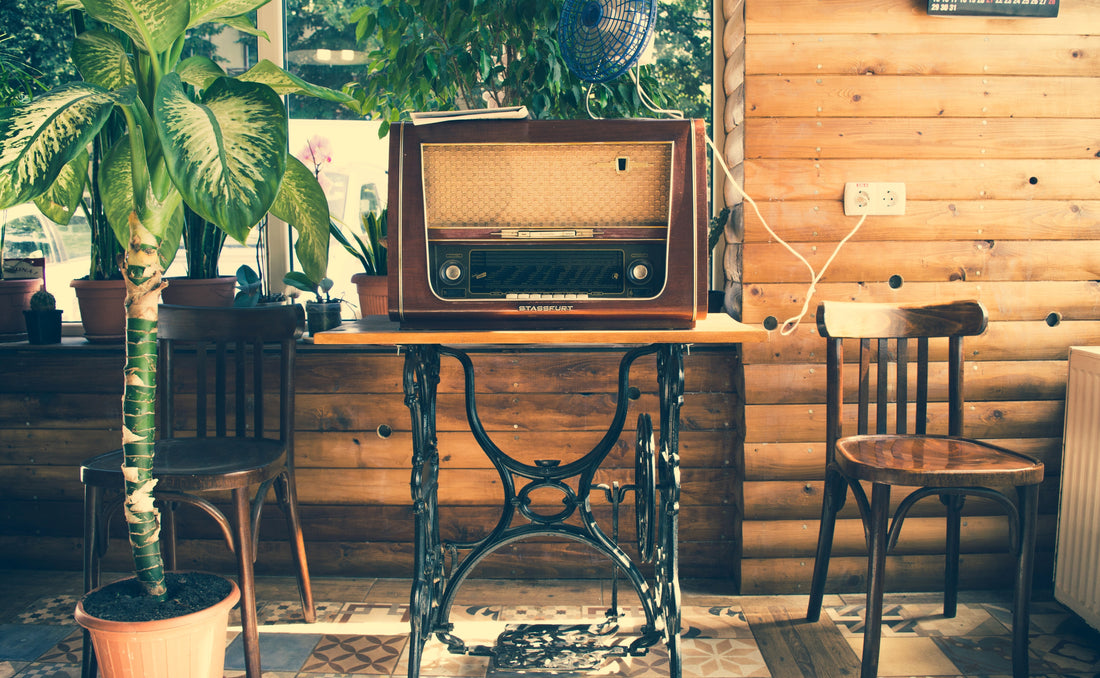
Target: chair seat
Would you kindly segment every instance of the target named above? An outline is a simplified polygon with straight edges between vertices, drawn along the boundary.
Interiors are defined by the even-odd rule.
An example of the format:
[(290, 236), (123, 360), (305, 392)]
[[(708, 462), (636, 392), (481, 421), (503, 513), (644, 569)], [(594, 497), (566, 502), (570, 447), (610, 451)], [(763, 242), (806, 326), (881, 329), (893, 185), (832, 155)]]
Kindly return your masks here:
[(865, 481), (897, 485), (933, 487), (961, 487), (1009, 484), (1018, 486), (1039, 484), (1043, 481), (1044, 464), (1027, 456), (975, 440), (946, 436), (916, 435), (887, 435), (850, 436), (837, 440), (835, 461), (844, 473), (850, 477)]
[[(195, 438), (169, 438), (155, 443), (153, 474), (158, 480), (157, 489), (187, 491), (215, 490), (238, 488), (262, 482), (278, 474), (285, 462), (286, 446), (282, 441), (244, 437), (217, 437)], [(82, 483), (112, 488), (121, 487), (123, 450), (118, 449), (85, 461), (81, 468)]]

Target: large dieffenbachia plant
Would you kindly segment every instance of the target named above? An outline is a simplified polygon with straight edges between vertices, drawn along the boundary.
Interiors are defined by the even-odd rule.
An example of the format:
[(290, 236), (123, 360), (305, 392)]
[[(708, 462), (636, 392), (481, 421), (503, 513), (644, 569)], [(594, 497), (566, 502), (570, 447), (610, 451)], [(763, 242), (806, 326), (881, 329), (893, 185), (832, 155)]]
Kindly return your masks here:
[(325, 196), (312, 172), (287, 153), (287, 116), (280, 94), (297, 93), (344, 102), (346, 95), (311, 85), (265, 61), (237, 77), (228, 77), (213, 61), (199, 56), (180, 61), (186, 31), (204, 23), (220, 23), (258, 34), (248, 15), (270, 0), (59, 0), (58, 11), (79, 12), (88, 29), (75, 38), (71, 56), (84, 81), (65, 84), (21, 105), (0, 110), (0, 209), (35, 199), (55, 201), (54, 209), (72, 211), (82, 193), (90, 146), (114, 114), (123, 118), (125, 131), (104, 157), (97, 179), (107, 218), (126, 253), (122, 267), (126, 285), (126, 362), (124, 370), (123, 432), (126, 514), (137, 575), (150, 595), (161, 597), (166, 592), (159, 543), (159, 517), (153, 505), (151, 468), (155, 433), (156, 344), (157, 314), (164, 272), (179, 248), (184, 224), (183, 204), (242, 243), (268, 211), (292, 225), (297, 231), (296, 253), (304, 271), (320, 280), (328, 263), (329, 217)]

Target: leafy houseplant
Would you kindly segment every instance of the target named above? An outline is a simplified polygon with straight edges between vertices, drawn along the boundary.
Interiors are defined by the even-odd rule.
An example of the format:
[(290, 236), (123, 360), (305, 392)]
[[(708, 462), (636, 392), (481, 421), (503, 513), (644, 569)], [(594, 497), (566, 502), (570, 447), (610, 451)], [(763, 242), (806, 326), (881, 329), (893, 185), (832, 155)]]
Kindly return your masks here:
[(125, 125), (124, 135), (105, 152), (96, 178), (105, 213), (118, 241), (125, 244), (122, 269), (126, 285), (126, 352), (123, 420), (126, 486), (125, 511), (137, 576), (149, 596), (164, 597), (166, 590), (159, 538), (159, 517), (153, 505), (152, 465), (155, 424), (157, 307), (164, 284), (162, 276), (182, 241), (184, 204), (240, 242), (269, 210), (298, 230), (297, 254), (304, 270), (319, 276), (326, 268), (329, 218), (325, 197), (313, 174), (287, 154), (287, 118), (280, 94), (297, 93), (343, 101), (347, 96), (311, 85), (264, 60), (240, 76), (230, 77), (206, 57), (179, 58), (187, 30), (213, 21), (256, 32), (247, 16), (268, 0), (61, 0), (60, 8), (75, 12), (92, 26), (74, 39), (72, 59), (85, 81), (62, 85), (25, 104), (0, 110), (0, 172), (8, 179), (0, 184), (0, 209), (84, 179), (80, 171), (66, 171), (87, 161), (88, 149), (116, 112)]
[(386, 244), (387, 222), (387, 210), (383, 209), (378, 213), (365, 213), (361, 216), (364, 233), (362, 239), (353, 231), (345, 234), (335, 221), (331, 222), (330, 229), (333, 239), (362, 264), (364, 271), (353, 275), (352, 282), (356, 285), (360, 303), (360, 311), (363, 316), (374, 315), (383, 315), (387, 313), (387, 248)]
[[(561, 57), (556, 33), (560, 3), (454, 2), (450, 0), (379, 0), (361, 5), (350, 17), (356, 22), (356, 38), (370, 58), (365, 77), (344, 87), (356, 100), (353, 106), (362, 114), (381, 120), (380, 137), (388, 133), (389, 125), (413, 111), (451, 110), (524, 105), (535, 119), (587, 118), (586, 106), (601, 117), (633, 117), (647, 112), (631, 79), (624, 77), (592, 90), (568, 70)], [(640, 68), (641, 82), (661, 106), (667, 103), (650, 66)]]

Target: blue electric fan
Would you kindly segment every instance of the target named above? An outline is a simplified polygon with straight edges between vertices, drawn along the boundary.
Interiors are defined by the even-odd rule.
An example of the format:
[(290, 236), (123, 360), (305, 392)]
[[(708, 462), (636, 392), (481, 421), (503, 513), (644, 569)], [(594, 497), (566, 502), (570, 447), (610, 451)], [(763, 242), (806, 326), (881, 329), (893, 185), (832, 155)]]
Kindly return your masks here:
[(559, 47), (569, 69), (583, 81), (591, 83), (604, 83), (620, 76), (636, 63), (645, 49), (651, 37), (656, 14), (656, 0), (565, 0), (558, 26)]

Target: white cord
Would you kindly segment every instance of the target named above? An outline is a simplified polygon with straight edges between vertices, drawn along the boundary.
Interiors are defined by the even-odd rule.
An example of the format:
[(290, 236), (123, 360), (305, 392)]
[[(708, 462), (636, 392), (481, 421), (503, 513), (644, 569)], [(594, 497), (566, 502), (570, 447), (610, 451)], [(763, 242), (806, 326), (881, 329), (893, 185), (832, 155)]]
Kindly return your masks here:
[[(818, 283), (841, 249), (856, 233), (862, 225), (867, 215), (863, 215), (852, 229), (839, 243), (820, 271), (815, 272), (810, 262), (783, 239), (768, 225), (755, 202), (743, 189), (733, 177), (724, 160), (723, 155), (709, 136), (705, 136), (706, 141), (713, 150), (713, 156), (718, 162), (728, 180), (751, 207), (768, 233), (802, 263), (806, 266), (810, 273), (811, 280), (802, 309), (797, 315), (786, 320), (779, 333), (784, 336), (793, 333), (807, 312)], [(679, 119), (683, 118), (682, 112), (673, 110), (659, 109), (642, 88), (639, 75), (636, 71), (629, 71), (638, 91), (639, 97), (645, 106), (653, 112)]]
[(756, 203), (742, 188), (733, 177), (725, 162), (721, 152), (711, 138), (707, 135), (706, 140), (713, 150), (713, 156), (718, 162), (729, 181), (752, 208), (768, 233), (802, 263), (806, 266), (810, 273), (811, 280), (802, 309), (799, 313), (785, 321), (780, 332), (782, 336), (791, 335), (807, 312), (818, 283), (841, 249), (856, 233), (865, 221), (867, 214), (862, 215), (858, 222), (851, 230), (839, 243), (819, 272), (815, 272), (810, 262), (777, 234), (773, 230), (768, 224), (762, 215)]
[[(863, 224), (867, 215), (863, 215), (852, 229), (838, 244), (819, 272), (815, 272), (810, 262), (783, 239), (768, 225), (755, 202), (743, 189), (733, 177), (723, 158), (723, 154), (709, 136), (704, 137), (713, 151), (713, 156), (718, 162), (726, 177), (750, 206), (770, 236), (785, 248), (809, 270), (811, 279), (801, 311), (784, 322), (780, 330), (781, 335), (786, 336), (794, 332), (807, 312), (818, 283), (845, 244), (853, 237)], [(640, 75), (640, 66), (627, 70), (635, 84), (640, 100), (651, 112), (677, 119), (683, 119), (682, 111), (658, 108), (641, 86)], [(592, 112), (589, 103), (594, 84), (590, 83), (585, 98), (585, 107), (591, 119), (599, 119)]]

